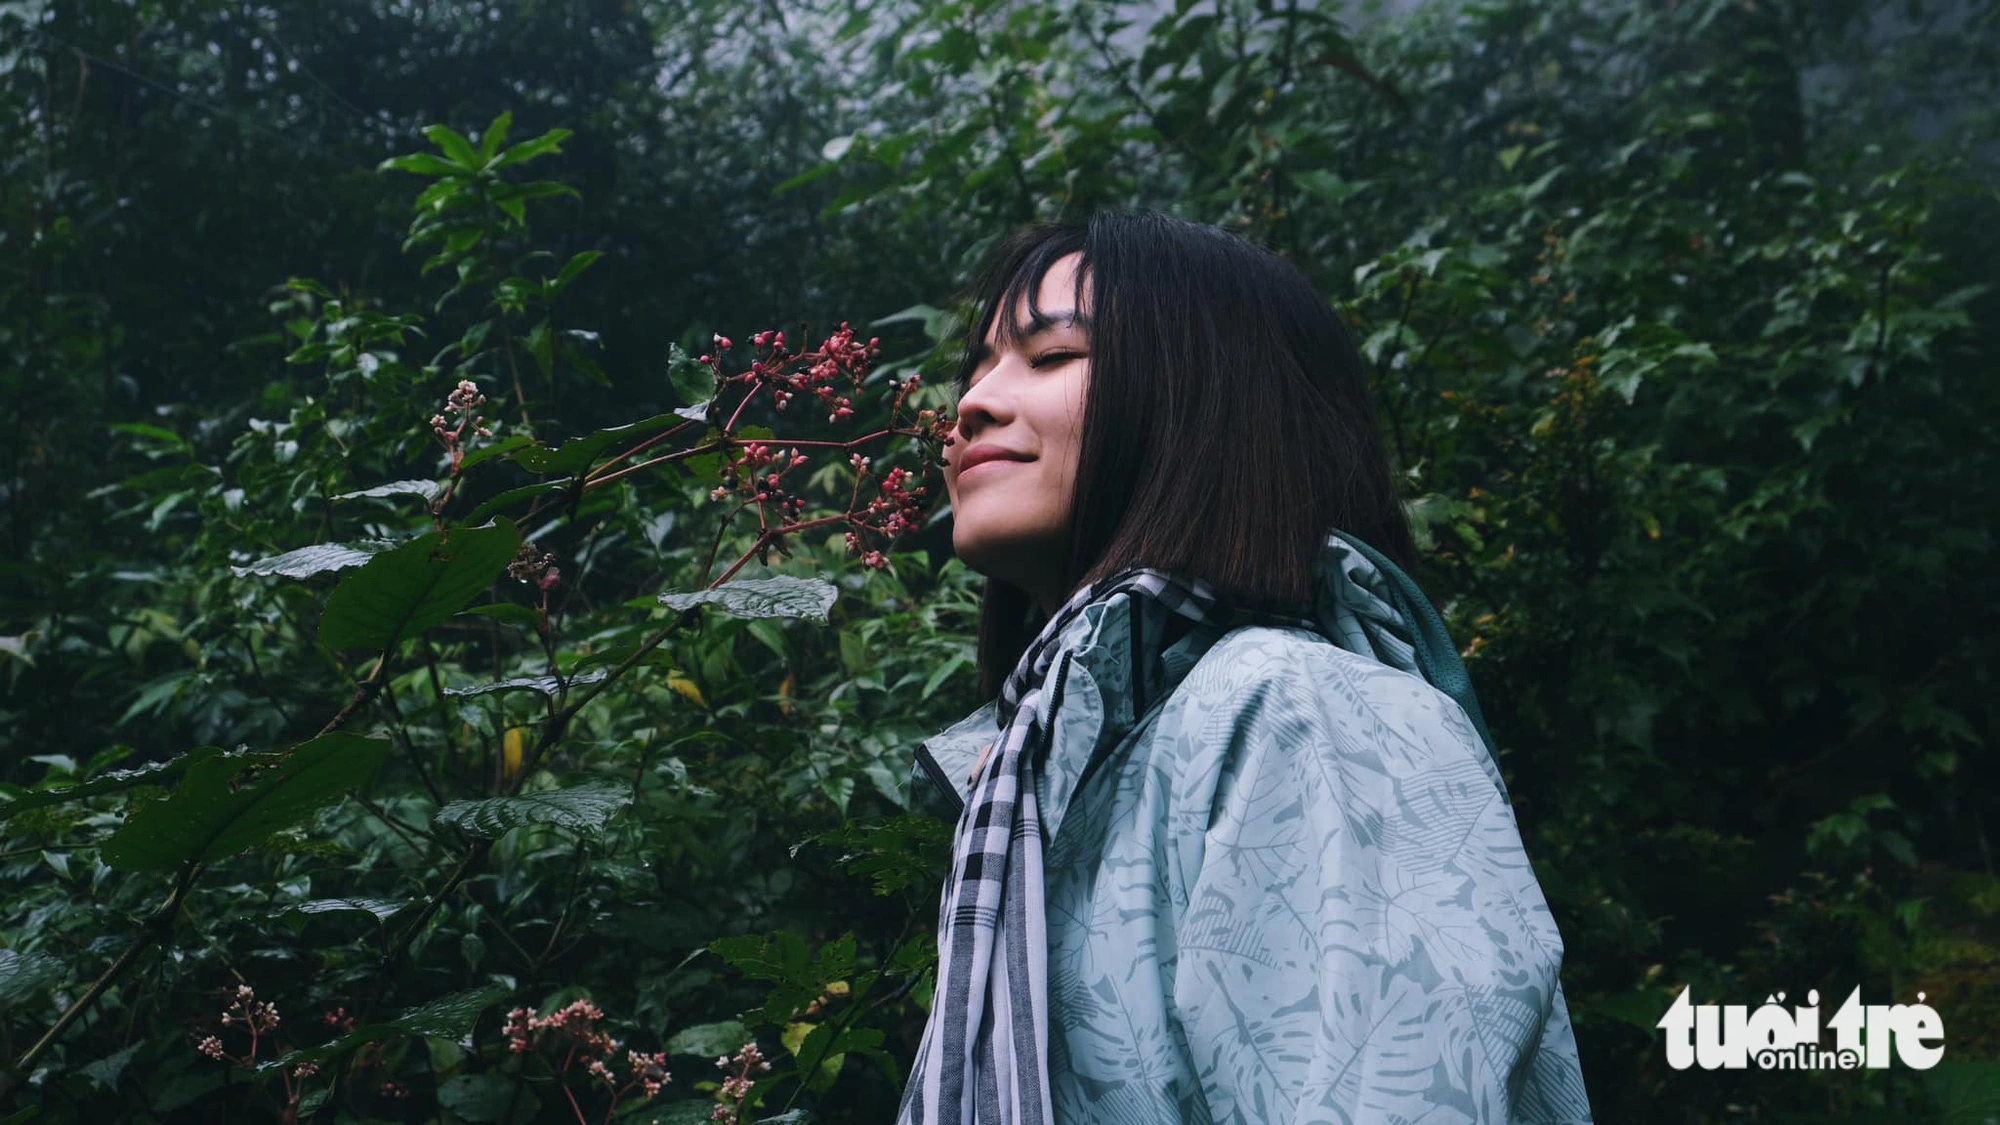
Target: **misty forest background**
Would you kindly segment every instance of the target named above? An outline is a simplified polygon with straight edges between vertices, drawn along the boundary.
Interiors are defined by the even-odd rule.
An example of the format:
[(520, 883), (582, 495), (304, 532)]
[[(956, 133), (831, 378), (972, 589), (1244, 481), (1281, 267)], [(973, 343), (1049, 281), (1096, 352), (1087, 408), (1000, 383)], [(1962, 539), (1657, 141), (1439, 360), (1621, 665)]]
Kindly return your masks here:
[[(914, 744), (978, 705), (972, 656), (980, 578), (953, 560), (938, 456), (958, 291), (978, 253), (1021, 221), (1139, 205), (1232, 227), (1297, 261), (1357, 331), (1426, 553), (1420, 579), (1464, 646), (1536, 868), (1565, 940), (1564, 982), (1600, 1122), (1991, 1122), (2000, 1111), (2000, 760), (1995, 757), (2000, 289), (2000, 5), (1929, 0), (1497, 0), (1348, 9), (1279, 0), (1118, 4), (1045, 0), (566, 0), (303, 4), (239, 0), (0, 2), (0, 678), (0, 1121), (885, 1121), (927, 1011), (946, 824), (910, 804)], [(1947, 1029), (1939, 1067), (1794, 1074), (1669, 1070), (1654, 1023), (1686, 984), (1704, 1001), (1755, 1005), (1771, 993), (1932, 1004)]]

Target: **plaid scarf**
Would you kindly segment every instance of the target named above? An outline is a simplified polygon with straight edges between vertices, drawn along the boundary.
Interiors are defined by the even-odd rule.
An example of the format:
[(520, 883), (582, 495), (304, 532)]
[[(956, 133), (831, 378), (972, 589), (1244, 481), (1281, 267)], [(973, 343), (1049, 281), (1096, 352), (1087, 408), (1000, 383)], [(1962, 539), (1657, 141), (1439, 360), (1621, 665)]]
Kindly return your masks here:
[[(1154, 601), (1173, 625), (1144, 638), (1153, 651), (1163, 650), (1194, 627), (1208, 625), (1217, 636), (1237, 622), (1268, 617), (1304, 624), (1296, 618), (1220, 601), (1207, 581), (1131, 567), (1075, 593), (1042, 628), (1005, 681), (998, 700), (999, 737), (972, 782), (973, 792), (958, 822), (939, 913), (939, 962), (931, 1014), (898, 1110), (897, 1125), (1052, 1125), (1051, 1093), (1045, 1062), (1049, 1039), (1046, 1005), (1048, 981), (1042, 830), (1035, 787), (1036, 757), (1047, 753), (1068, 664), (1062, 639), (1087, 607), (1122, 594)], [(1047, 688), (1059, 655), (1065, 658), (1051, 698)], [(1143, 608), (1133, 606), (1135, 630)]]

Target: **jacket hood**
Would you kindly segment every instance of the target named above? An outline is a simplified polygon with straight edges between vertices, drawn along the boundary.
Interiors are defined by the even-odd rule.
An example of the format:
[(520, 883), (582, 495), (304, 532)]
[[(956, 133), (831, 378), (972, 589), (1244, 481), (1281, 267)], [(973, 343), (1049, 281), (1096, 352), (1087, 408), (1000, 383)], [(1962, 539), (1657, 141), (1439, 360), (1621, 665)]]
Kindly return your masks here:
[(1322, 556), (1316, 612), (1321, 632), (1340, 647), (1421, 677), (1461, 706), (1491, 754), (1495, 749), (1465, 667), (1439, 614), (1414, 581), (1391, 561), (1360, 540), (1336, 531), (1330, 535)]
[[(1145, 719), (1221, 636), (1244, 622), (1227, 618), (1195, 623), (1150, 599), (1123, 592), (1085, 606), (1063, 635), (1051, 673), (1054, 743), (1064, 748), (1039, 763), (1049, 790), (1042, 812), (1045, 830), (1053, 836), (1068, 798), (1105, 752)], [(1422, 678), (1461, 705), (1491, 752), (1492, 745), (1467, 675), (1442, 620), (1414, 582), (1382, 554), (1337, 530), (1329, 535), (1323, 550), (1313, 617), (1266, 620), (1316, 631), (1336, 646)], [(918, 774), (953, 792), (962, 807), (974, 763), (1000, 730), (998, 700), (991, 700), (920, 745)]]

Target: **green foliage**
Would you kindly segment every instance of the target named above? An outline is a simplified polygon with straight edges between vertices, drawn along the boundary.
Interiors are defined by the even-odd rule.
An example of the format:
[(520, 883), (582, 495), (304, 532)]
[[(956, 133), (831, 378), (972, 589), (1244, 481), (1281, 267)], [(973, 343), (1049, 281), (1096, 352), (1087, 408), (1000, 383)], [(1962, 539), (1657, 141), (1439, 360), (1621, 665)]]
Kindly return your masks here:
[(402, 641), (422, 635), (461, 610), (503, 574), (521, 546), (521, 534), (510, 520), (493, 527), (432, 533), (376, 555), (341, 581), (328, 598), (320, 625), (320, 641), (332, 649), (394, 650)]
[[(1502, 2), (1340, 15), (1332, 5), (917, 2), (354, 11), (208, 4), (171, 12), (91, 1), (0, 9), (0, 231), (0, 388), (8, 396), (0, 641), (0, 1106), (50, 1120), (708, 1120), (721, 1093), (714, 1061), (755, 1040), (767, 1051), (743, 1119), (880, 1121), (894, 1102), (931, 997), (937, 889), (952, 826), (915, 810), (913, 746), (972, 707), (978, 577), (951, 557), (926, 410), (948, 413), (958, 289), (976, 255), (1018, 221), (1145, 205), (1239, 230), (1293, 260), (1345, 314), (1369, 367), (1427, 566), (1421, 577), (1463, 645), (1537, 871), (1565, 940), (1565, 984), (1599, 1121), (1972, 1120), (1990, 1108), (2000, 1040), (2000, 883), (1992, 869), (1994, 562), (1995, 149), (2000, 20), (1991, 4)], [(1938, 1069), (1739, 1076), (1667, 1070), (1653, 1023), (1683, 984), (1735, 1004), (1777, 991), (1929, 997), (1948, 1028)], [(771, 356), (748, 335), (780, 320), (800, 351), (845, 319), (887, 334), (840, 427), (734, 376)], [(510, 1048), (519, 1012), (550, 1016), (584, 1000), (629, 1050), (671, 1055), (674, 1080), (646, 1099), (621, 1055), (611, 1087), (547, 1051)], [(918, 488), (905, 542), (858, 518), (895, 467)], [(219, 1018), (243, 985), (285, 1016), (265, 1037)], [(891, 439), (864, 476), (847, 459), (868, 434)], [(774, 471), (800, 519), (753, 495)]]
[(600, 830), (608, 819), (631, 801), (630, 791), (621, 788), (580, 786), (547, 792), (474, 801), (455, 801), (439, 810), (433, 822), (455, 828), (473, 835), (494, 838), (522, 826), (544, 824), (580, 831)]
[(673, 610), (683, 611), (705, 604), (717, 606), (732, 616), (742, 618), (800, 618), (823, 624), (828, 623), (828, 613), (838, 596), (838, 588), (822, 580), (781, 575), (762, 579), (746, 579), (717, 589), (688, 592), (666, 592), (659, 595), (659, 601)]
[(181, 778), (168, 797), (136, 807), (101, 844), (102, 860), (113, 869), (135, 871), (205, 864), (228, 857), (301, 820), (308, 813), (363, 785), (377, 771), (389, 748), (388, 742), (333, 731), (277, 754), (229, 755), (210, 747), (191, 752)]

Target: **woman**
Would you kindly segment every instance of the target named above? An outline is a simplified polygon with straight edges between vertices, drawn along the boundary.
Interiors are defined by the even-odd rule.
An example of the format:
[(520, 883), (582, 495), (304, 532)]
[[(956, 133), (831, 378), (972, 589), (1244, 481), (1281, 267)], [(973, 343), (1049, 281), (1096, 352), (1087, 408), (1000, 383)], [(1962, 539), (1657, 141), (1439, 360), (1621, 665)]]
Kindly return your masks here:
[(1154, 214), (1101, 213), (1085, 224), (1037, 225), (1000, 245), (975, 284), (979, 319), (960, 373), (957, 430), (945, 454), (956, 553), (988, 578), (978, 637), (983, 690), (996, 698), (921, 747), (915, 794), (959, 821), (940, 914), (940, 962), (930, 1019), (899, 1109), (898, 1122), (1588, 1122), (1590, 1117), (1558, 975), (1562, 944), (1527, 860), (1469, 683), (1435, 612), (1403, 575), (1413, 551), (1356, 352), (1336, 317), (1293, 266), (1227, 232)]

